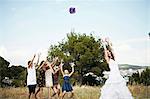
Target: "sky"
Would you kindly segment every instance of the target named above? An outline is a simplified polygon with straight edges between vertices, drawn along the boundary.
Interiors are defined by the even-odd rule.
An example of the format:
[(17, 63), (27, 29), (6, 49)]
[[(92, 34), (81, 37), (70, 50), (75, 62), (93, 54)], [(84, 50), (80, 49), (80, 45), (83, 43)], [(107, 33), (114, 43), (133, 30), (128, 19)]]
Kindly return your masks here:
[[(148, 35), (150, 31), (150, 0), (0, 0), (0, 56), (4, 57), (7, 60), (13, 65), (21, 65), (26, 66), (28, 60), (32, 59), (34, 53), (42, 53), (41, 60), (44, 59), (47, 54), (48, 48), (52, 45), (57, 44), (62, 41), (66, 39), (66, 34), (73, 30), (78, 33), (85, 33), (88, 35), (92, 33), (96, 38), (105, 37), (109, 37), (113, 43), (115, 50), (117, 58), (119, 64), (130, 64), (144, 66), (150, 66), (150, 39)], [(69, 14), (69, 7), (76, 7), (76, 14)]]

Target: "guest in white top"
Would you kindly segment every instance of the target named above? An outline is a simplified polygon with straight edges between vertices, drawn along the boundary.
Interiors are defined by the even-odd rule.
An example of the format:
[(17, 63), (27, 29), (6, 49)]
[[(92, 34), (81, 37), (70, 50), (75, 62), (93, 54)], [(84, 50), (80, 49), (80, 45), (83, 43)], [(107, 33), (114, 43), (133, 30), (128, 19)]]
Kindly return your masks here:
[(27, 85), (29, 89), (29, 97), (28, 98), (30, 99), (32, 92), (35, 97), (35, 91), (37, 82), (36, 81), (36, 71), (35, 66), (39, 63), (35, 63), (35, 65), (33, 62), (35, 58), (36, 55), (34, 55), (33, 59), (30, 61), (28, 61), (27, 74), (28, 72), (27, 79)]

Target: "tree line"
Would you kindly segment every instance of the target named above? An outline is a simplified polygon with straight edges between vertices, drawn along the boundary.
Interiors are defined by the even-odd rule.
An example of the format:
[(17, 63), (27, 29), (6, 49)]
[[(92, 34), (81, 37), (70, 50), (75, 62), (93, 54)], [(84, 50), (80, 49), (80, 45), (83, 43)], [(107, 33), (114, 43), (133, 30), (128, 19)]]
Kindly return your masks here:
[[(21, 86), (25, 86), (26, 78), (26, 68), (22, 66), (14, 66), (14, 65), (10, 67), (9, 66), (10, 63), (2, 57), (0, 55), (0, 85), (1, 87), (10, 86), (20, 87)], [(11, 79), (12, 83), (9, 83), (9, 82)], [(5, 79), (8, 78), (9, 78), (9, 79)]]
[(143, 72), (139, 73), (140, 72), (135, 73), (134, 72), (130, 78), (129, 76), (129, 82), (131, 85), (134, 84), (142, 84), (146, 86), (149, 86), (150, 84), (150, 69), (147, 67)]

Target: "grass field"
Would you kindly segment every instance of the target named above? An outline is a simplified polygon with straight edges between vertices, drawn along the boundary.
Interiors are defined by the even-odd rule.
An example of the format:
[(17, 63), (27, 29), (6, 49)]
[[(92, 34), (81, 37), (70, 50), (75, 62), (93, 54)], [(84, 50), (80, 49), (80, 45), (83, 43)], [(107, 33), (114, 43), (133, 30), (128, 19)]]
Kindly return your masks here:
[[(74, 94), (75, 94), (73, 99), (99, 99), (100, 93), (100, 87), (94, 87), (86, 86), (78, 87), (80, 86), (75, 86), (74, 89)], [(23, 87), (25, 88), (0, 88), (0, 99), (28, 99), (28, 91), (27, 87)], [(129, 88), (131, 92), (135, 99), (150, 99), (150, 86), (148, 87), (140, 85), (136, 86), (138, 85), (133, 85), (135, 86), (129, 86)], [(46, 88), (44, 88), (44, 94), (45, 98), (43, 99), (47, 99), (46, 97), (48, 96), (48, 92)], [(65, 96), (65, 99), (70, 99), (69, 96), (69, 94)], [(57, 95), (56, 97), (50, 98), (53, 99), (58, 99)]]

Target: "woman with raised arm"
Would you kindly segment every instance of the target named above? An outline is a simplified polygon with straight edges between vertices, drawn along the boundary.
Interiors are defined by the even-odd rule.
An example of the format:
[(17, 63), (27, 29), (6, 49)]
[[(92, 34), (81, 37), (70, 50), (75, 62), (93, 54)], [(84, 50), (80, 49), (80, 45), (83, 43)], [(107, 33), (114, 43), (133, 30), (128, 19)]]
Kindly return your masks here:
[(37, 99), (37, 94), (40, 92), (39, 96), (40, 94), (40, 98), (43, 98), (43, 88), (45, 85), (45, 73), (46, 69), (44, 65), (46, 65), (45, 62), (46, 61), (41, 61), (41, 62), (38, 68), (37, 67), (38, 73), (39, 74), (37, 80), (38, 89), (35, 94), (35, 95)]
[(58, 57), (54, 58), (52, 62), (49, 62), (47, 59), (46, 63), (47, 65), (45, 74), (46, 80), (46, 87), (52, 88), (53, 84), (52, 74), (53, 70), (52, 68), (54, 67), (58, 59)]
[(47, 63), (46, 67), (45, 78), (46, 83), (45, 83), (48, 90), (48, 98), (50, 98), (50, 95), (51, 89), (53, 86), (52, 72), (52, 67), (57, 63), (55, 62), (59, 59), (58, 58), (59, 57), (54, 58), (52, 62), (48, 62), (50, 61), (46, 60), (46, 65)]
[[(37, 98), (37, 94), (40, 93), (39, 96), (40, 94), (40, 99), (43, 97), (43, 86), (44, 88), (46, 84), (46, 80), (48, 80), (47, 84), (48, 83), (47, 87), (48, 85), (48, 87), (52, 86), (52, 79), (51, 75), (48, 75), (47, 74), (45, 79), (45, 72), (48, 70), (52, 71), (50, 70), (51, 68), (50, 67), (54, 65), (56, 60), (56, 57), (50, 64), (48, 61), (48, 60), (43, 61), (45, 60), (41, 61), (41, 62), (37, 69), (38, 69), (39, 74), (37, 79), (38, 87), (38, 91), (37, 89), (35, 96), (36, 94), (36, 98)], [(49, 73), (51, 74), (51, 72)]]
[(28, 73), (27, 76), (27, 85), (29, 89), (29, 94), (28, 98), (30, 99), (31, 95), (33, 94), (35, 97), (35, 91), (37, 82), (36, 81), (36, 75), (35, 64), (33, 63), (36, 55), (34, 55), (33, 59), (30, 61), (28, 61), (27, 72)]
[(53, 78), (53, 90), (54, 94), (53, 92), (52, 96), (53, 97), (57, 94), (59, 98), (60, 94), (60, 90), (59, 77), (59, 73), (61, 65), (62, 65), (60, 61), (57, 61), (58, 65), (57, 64), (53, 67), (51, 67), (53, 75), (52, 74)]
[(68, 70), (64, 70), (63, 72), (63, 64), (61, 63), (62, 64), (61, 67), (61, 72), (63, 76), (64, 80), (62, 88), (62, 99), (63, 99), (66, 93), (67, 92), (71, 92), (72, 95), (70, 96), (73, 97), (73, 89), (69, 81), (70, 77), (74, 72), (74, 66), (75, 64), (74, 63), (70, 63), (70, 64), (72, 68), (72, 72), (70, 74)]
[(102, 42), (104, 49), (105, 59), (109, 66), (110, 70), (109, 74), (109, 78), (106, 81), (104, 85), (101, 89), (101, 94), (100, 99), (133, 99), (133, 98), (127, 86), (126, 87), (126, 82), (124, 78), (121, 75), (119, 69), (117, 61), (116, 63), (116, 58), (114, 52), (114, 48), (113, 50), (112, 44), (107, 38), (106, 40)]

